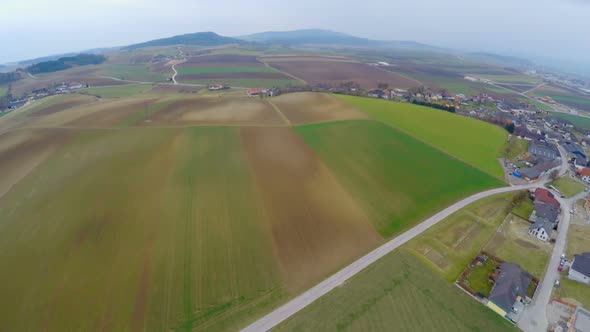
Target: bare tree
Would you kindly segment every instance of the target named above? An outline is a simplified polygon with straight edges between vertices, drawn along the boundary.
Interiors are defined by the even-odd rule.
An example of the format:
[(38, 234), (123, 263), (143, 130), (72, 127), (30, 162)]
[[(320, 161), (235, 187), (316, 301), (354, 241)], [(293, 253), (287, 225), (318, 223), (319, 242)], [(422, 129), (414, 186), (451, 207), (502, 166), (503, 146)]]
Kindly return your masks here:
[(549, 179), (552, 181), (556, 180), (558, 176), (558, 170), (554, 170), (549, 173)]

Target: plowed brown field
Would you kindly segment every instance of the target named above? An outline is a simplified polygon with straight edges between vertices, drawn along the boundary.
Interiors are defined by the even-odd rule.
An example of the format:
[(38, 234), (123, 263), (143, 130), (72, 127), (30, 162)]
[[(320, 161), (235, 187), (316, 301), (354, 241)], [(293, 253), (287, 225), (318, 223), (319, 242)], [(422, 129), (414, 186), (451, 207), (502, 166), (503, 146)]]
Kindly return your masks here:
[(338, 99), (326, 94), (305, 92), (303, 93), (295, 93), (282, 95), (271, 100), (287, 117), (293, 124), (304, 124), (317, 122), (356, 119), (364, 119), (368, 118), (367, 114)]
[(375, 247), (382, 240), (364, 214), (353, 200), (299, 136), (289, 128), (242, 128), (241, 138), (261, 196), (272, 224), (272, 235), (287, 285), (292, 290), (300, 290), (332, 272), (346, 263)]

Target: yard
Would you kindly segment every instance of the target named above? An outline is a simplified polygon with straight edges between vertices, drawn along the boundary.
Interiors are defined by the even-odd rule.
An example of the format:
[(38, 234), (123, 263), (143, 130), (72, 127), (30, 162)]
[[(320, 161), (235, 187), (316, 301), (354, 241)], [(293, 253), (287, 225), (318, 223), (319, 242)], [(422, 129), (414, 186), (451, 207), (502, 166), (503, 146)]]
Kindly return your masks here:
[(539, 240), (535, 237), (528, 234), (530, 223), (516, 216), (509, 215), (488, 243), (483, 250), (507, 262), (515, 263), (519, 265), (534, 276), (540, 278), (544, 275), (553, 247), (550, 243)]
[(402, 250), (389, 254), (345, 283), (278, 326), (277, 331), (393, 331), (468, 331), (517, 331), (515, 327), (490, 310), (466, 295), (454, 285), (448, 282), (422, 264), (410, 254)]
[(477, 264), (475, 265), (469, 274), (465, 279), (464, 282), (467, 282), (466, 286), (473, 290), (474, 292), (479, 293), (487, 297), (488, 297), (493, 287), (493, 283), (489, 281), (491, 275), (495, 272), (497, 267), (496, 263), (493, 260), (489, 259), (485, 263)]
[(524, 139), (519, 139), (513, 136), (510, 140), (505, 143), (501, 154), (501, 157), (507, 160), (514, 160), (520, 156), (528, 150), (528, 141)]
[(528, 220), (534, 209), (534, 204), (532, 200), (528, 194), (512, 209), (512, 211), (511, 212), (517, 216), (525, 220)]
[(427, 230), (404, 246), (413, 252), (435, 271), (441, 275), (450, 282), (454, 282), (465, 268), (480, 251), (493, 235), (511, 209), (514, 195), (509, 193), (492, 196), (473, 203), (448, 217), (441, 222)]
[(443, 111), (406, 103), (400, 103), (375, 99), (339, 95), (339, 97), (366, 112), (375, 119), (400, 130), (426, 143), (474, 166), (498, 178), (503, 178), (503, 170), (498, 160), (503, 150), (508, 134), (504, 129), (481, 121)]
[(564, 176), (554, 181), (549, 184), (554, 186), (566, 197), (571, 197), (581, 192), (585, 189), (584, 185), (572, 179), (568, 176)]
[(554, 289), (553, 296), (558, 298), (566, 302), (576, 305), (580, 305), (586, 308), (590, 308), (590, 286), (571, 280), (567, 279), (567, 271), (564, 271), (560, 280), (560, 287)]
[(590, 252), (590, 224), (582, 225), (576, 224), (572, 224), (569, 228), (568, 233), (568, 237), (566, 253), (569, 259), (571, 260), (575, 254), (578, 254), (586, 252)]

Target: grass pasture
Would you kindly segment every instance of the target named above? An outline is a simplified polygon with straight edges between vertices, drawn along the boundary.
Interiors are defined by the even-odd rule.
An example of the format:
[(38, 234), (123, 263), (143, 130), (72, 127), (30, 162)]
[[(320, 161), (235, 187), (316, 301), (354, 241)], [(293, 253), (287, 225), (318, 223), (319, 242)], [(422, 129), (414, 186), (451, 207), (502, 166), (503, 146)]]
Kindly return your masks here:
[(565, 105), (587, 111), (590, 111), (590, 97), (582, 95), (566, 89), (555, 86), (551, 86), (545, 85), (529, 92), (528, 94), (533, 96), (542, 97), (546, 96), (550, 97), (557, 102)]
[(415, 105), (375, 99), (338, 95), (338, 97), (367, 113), (373, 118), (395, 128), (401, 130), (486, 172), (499, 178), (503, 178), (503, 171), (498, 159), (507, 140), (508, 135), (504, 129), (484, 122), (451, 113)]
[(573, 125), (583, 129), (590, 129), (590, 117), (581, 116), (559, 112), (551, 112), (550, 115), (556, 117), (564, 119), (572, 123)]
[(81, 90), (84, 94), (94, 95), (103, 98), (119, 98), (128, 97), (144, 93), (149, 91), (155, 86), (151, 84), (128, 84), (130, 85), (125, 85), (105, 87), (93, 87)]
[(282, 95), (271, 100), (289, 120), (292, 124), (304, 124), (318, 122), (358, 119), (364, 119), (368, 118), (367, 114), (328, 94), (314, 93), (305, 92), (303, 93), (293, 93)]
[(516, 331), (515, 327), (511, 325), (495, 313), (473, 300), (456, 287), (434, 273), (404, 250), (391, 253), (363, 271), (343, 285), (337, 288), (278, 326), (277, 331), (390, 331), (394, 330), (408, 331)]
[(449, 282), (454, 282), (468, 265), (478, 254), (493, 235), (502, 222), (512, 206), (511, 200), (514, 194), (500, 194), (483, 199), (477, 202), (473, 203), (448, 217), (441, 222), (427, 230), (404, 246), (424, 261)]
[(1, 97), (5, 96), (8, 92), (8, 88), (3, 86), (0, 86), (0, 97)]
[[(295, 127), (297, 131), (333, 172), (337, 178), (361, 204), (368, 214), (376, 229), (385, 237), (389, 237), (406, 229), (444, 207), (471, 193), (502, 185), (500, 181), (433, 148), (410, 137), (395, 129), (375, 121), (344, 121), (340, 122)], [(433, 172), (432, 164), (436, 164), (436, 171)]]
[(585, 189), (584, 185), (572, 179), (568, 176), (564, 176), (552, 182), (551, 185), (555, 186), (565, 197), (571, 197), (581, 192)]

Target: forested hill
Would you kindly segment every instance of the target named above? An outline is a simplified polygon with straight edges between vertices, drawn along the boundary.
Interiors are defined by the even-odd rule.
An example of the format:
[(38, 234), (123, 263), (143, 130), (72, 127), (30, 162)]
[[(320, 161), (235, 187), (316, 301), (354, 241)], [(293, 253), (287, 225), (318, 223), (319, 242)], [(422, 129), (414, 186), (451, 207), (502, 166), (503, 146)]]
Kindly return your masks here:
[(158, 39), (125, 47), (124, 50), (128, 50), (146, 47), (168, 46), (177, 45), (186, 45), (209, 46), (216, 46), (230, 44), (244, 44), (245, 41), (229, 37), (225, 37), (212, 32), (200, 32), (198, 33), (194, 33), (174, 36), (168, 38)]
[(71, 68), (75, 66), (93, 65), (103, 63), (106, 59), (105, 55), (83, 54), (67, 57), (63, 57), (56, 60), (45, 61), (37, 63), (26, 68), (26, 72), (27, 71), (32, 74), (45, 73), (59, 71)]

